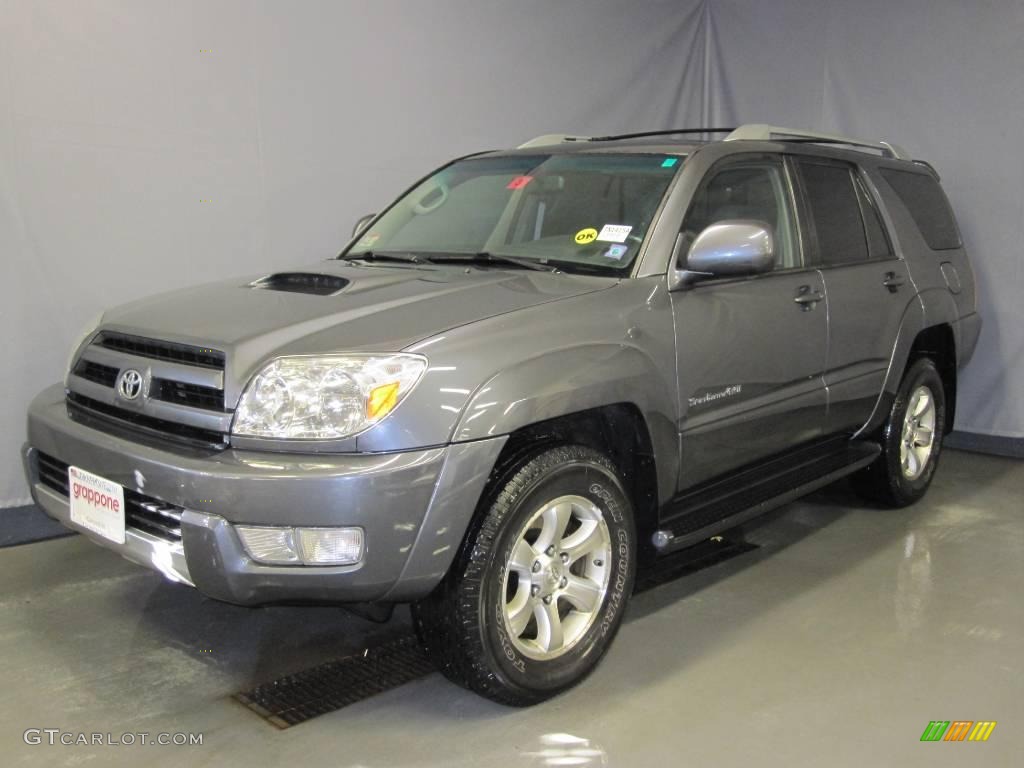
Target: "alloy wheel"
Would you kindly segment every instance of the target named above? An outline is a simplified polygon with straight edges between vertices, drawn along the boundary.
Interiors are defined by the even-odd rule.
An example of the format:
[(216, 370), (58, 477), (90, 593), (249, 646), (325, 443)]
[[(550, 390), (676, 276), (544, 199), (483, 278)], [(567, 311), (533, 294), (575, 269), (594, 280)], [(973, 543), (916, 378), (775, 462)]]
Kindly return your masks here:
[(611, 557), (611, 537), (601, 509), (590, 500), (576, 495), (565, 495), (546, 502), (534, 513), (518, 533), (507, 565), (503, 588), (503, 615), (506, 629), (513, 645), (523, 654), (536, 660), (550, 660), (563, 655), (584, 637), (596, 619), (608, 589)]
[(916, 480), (925, 470), (934, 448), (936, 416), (936, 407), (933, 392), (926, 386), (922, 385), (916, 388), (911, 395), (904, 419), (900, 449), (900, 461), (903, 474), (909, 480)]

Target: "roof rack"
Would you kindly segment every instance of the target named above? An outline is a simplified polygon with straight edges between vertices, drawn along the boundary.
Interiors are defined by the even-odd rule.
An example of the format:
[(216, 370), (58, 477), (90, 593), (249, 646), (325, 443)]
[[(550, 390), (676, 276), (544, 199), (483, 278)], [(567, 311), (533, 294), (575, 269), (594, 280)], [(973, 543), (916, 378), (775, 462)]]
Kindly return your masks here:
[(801, 141), (813, 143), (841, 144), (875, 150), (887, 157), (909, 161), (912, 157), (898, 145), (884, 141), (865, 141), (842, 135), (781, 127), (764, 124), (748, 124), (735, 129), (724, 140)]
[(720, 128), (701, 128), (696, 128), (670, 129), (639, 132), (593, 137), (590, 138), (591, 141), (611, 141), (638, 138), (660, 136), (675, 135), (723, 133), (731, 133), (738, 129), (732, 127)]
[(590, 137), (565, 134), (546, 134), (536, 137), (522, 144), (518, 145), (518, 149), (540, 146), (549, 146), (569, 141), (589, 141)]
[(583, 136), (564, 134), (545, 134), (522, 144), (517, 148), (526, 148), (538, 146), (548, 146), (565, 142), (581, 142), (590, 141), (601, 142), (659, 136), (728, 133), (738, 130), (732, 127), (718, 128), (701, 128), (667, 129), (600, 136)]
[(912, 160), (911, 156), (900, 146), (886, 141), (867, 141), (837, 134), (782, 127), (765, 124), (748, 124), (735, 128), (724, 128), (718, 127), (669, 129), (600, 136), (585, 136), (565, 134), (545, 134), (519, 145), (519, 149), (542, 146), (549, 146), (566, 142), (600, 142), (659, 136), (728, 133), (724, 141), (745, 140), (805, 142), (810, 143), (837, 144), (877, 151), (885, 157), (903, 160)]
[(941, 179), (938, 172), (931, 163), (923, 160), (913, 160), (913, 163), (926, 169), (934, 176), (937, 181), (941, 181)]

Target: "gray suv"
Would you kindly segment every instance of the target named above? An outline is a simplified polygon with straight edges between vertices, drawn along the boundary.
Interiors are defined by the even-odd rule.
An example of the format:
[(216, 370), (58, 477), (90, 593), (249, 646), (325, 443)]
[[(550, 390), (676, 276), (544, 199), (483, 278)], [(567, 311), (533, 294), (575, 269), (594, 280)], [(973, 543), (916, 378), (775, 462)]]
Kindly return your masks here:
[(72, 351), (65, 381), (42, 392), (30, 406), (24, 460), (34, 499), (44, 511), (95, 542), (218, 600), (247, 605), (281, 602), (411, 603), (416, 632), (440, 669), (451, 679), (497, 701), (521, 706), (548, 698), (581, 680), (602, 657), (620, 623), (639, 568), (847, 475), (871, 500), (897, 508), (921, 498), (935, 473), (943, 435), (953, 425), (958, 369), (971, 357), (980, 329), (973, 274), (936, 172), (892, 144), (751, 124), (710, 142), (717, 128), (605, 137), (546, 136), (509, 151), (486, 152), (455, 160), (415, 184), (382, 213), (362, 220), (341, 256), (311, 266), (223, 281), (140, 300), (103, 312)]

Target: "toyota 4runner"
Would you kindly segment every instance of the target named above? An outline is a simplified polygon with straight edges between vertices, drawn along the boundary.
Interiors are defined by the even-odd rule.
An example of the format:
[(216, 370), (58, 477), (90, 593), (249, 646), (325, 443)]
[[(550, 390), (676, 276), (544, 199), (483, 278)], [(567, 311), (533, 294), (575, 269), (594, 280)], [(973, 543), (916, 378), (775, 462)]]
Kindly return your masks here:
[(715, 128), (608, 137), (546, 136), (510, 151), (486, 152), (455, 160), (417, 183), (381, 214), (363, 219), (341, 256), (312, 266), (228, 280), (135, 301), (102, 313), (73, 348), (65, 381), (42, 392), (30, 406), (24, 462), (34, 499), (48, 514), (103, 546), (219, 600), (248, 605), (278, 602), (410, 603), (420, 641), (447, 677), (509, 705), (538, 702), (578, 682), (596, 665), (618, 629), (639, 568), (847, 475), (870, 499), (897, 508), (921, 498), (936, 471), (943, 435), (953, 425), (958, 369), (971, 357), (979, 332), (973, 273), (935, 170), (891, 144), (752, 124), (709, 142)]

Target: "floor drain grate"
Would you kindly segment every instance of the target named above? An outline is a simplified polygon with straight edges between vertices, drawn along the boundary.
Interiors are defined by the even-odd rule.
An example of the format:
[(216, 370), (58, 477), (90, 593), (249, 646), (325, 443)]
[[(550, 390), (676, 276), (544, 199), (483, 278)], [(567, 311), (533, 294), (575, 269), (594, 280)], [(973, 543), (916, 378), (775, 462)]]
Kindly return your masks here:
[(365, 653), (326, 663), (257, 687), (249, 691), (235, 694), (234, 698), (277, 727), (284, 729), (363, 700), (429, 674), (434, 670), (415, 638), (411, 635), (368, 649)]

